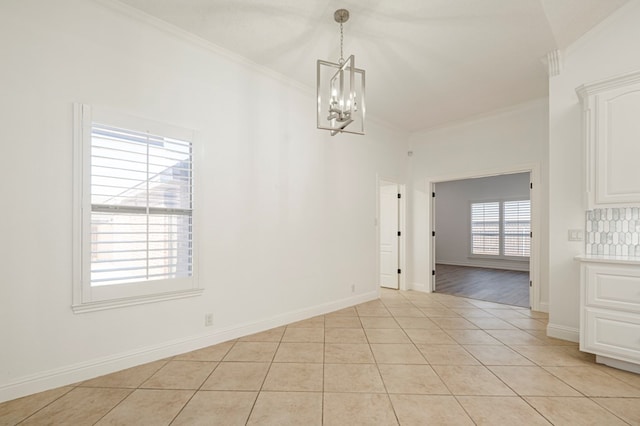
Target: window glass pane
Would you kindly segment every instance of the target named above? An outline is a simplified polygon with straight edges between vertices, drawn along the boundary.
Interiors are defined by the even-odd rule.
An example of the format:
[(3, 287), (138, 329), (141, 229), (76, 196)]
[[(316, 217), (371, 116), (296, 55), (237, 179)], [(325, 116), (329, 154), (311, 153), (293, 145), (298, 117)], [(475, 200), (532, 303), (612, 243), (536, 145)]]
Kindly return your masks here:
[(503, 203), (504, 253), (505, 256), (521, 256), (526, 257), (530, 256), (530, 239), (531, 223), (530, 200), (523, 200), (521, 201), (508, 201)]
[(473, 203), (471, 207), (471, 223), (472, 245), (472, 254), (493, 255), (500, 255), (500, 207), (498, 202), (489, 202), (487, 203)]
[(96, 286), (192, 276), (192, 143), (98, 124), (94, 123), (92, 127), (91, 154), (91, 285)]

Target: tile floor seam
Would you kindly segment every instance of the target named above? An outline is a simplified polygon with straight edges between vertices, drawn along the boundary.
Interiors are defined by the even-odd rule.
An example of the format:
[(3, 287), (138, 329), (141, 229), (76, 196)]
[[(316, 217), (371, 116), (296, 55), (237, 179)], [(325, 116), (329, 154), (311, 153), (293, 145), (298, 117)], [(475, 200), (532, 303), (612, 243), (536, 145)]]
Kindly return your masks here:
[(113, 411), (128, 398), (138, 389), (131, 389), (129, 393), (121, 400), (110, 409), (102, 416), (92, 424), (95, 425), (101, 421), (101, 420), (107, 416)]
[(521, 398), (522, 400), (536, 412), (541, 416), (548, 422), (552, 425), (553, 425), (553, 421), (552, 423), (551, 419), (544, 415), (544, 413), (543, 413), (530, 403), (526, 398), (522, 397)]
[[(169, 423), (169, 425), (173, 424), (175, 421), (189, 404), (193, 399), (202, 389), (204, 385), (218, 368), (222, 362), (221, 359), (207, 376), (201, 383), (199, 387), (194, 392), (191, 396), (180, 409)], [(234, 343), (221, 358), (223, 359), (232, 347), (235, 346), (235, 341)]]
[(247, 419), (244, 426), (248, 425), (249, 420), (250, 420), (255, 408), (257, 402), (263, 390), (263, 388), (272, 366), (276, 355), (279, 349), (281, 344), (283, 343), (282, 340), (286, 332), (287, 327), (286, 325), (282, 335), (279, 340), (275, 350), (273, 354), (265, 375), (261, 382), (260, 387), (257, 391), (256, 396), (251, 407), (247, 416)]
[(54, 403), (72, 391), (77, 387), (73, 386), (68, 392), (66, 392), (38, 409), (20, 420), (16, 423), (14, 424), (18, 425), (22, 424), (27, 421), (27, 420)]
[[(376, 371), (378, 372), (378, 376), (383, 386), (385, 392), (384, 393), (390, 405), (397, 423), (399, 425), (401, 424), (398, 415), (394, 406), (391, 400), (388, 390), (387, 385), (380, 371), (379, 364), (376, 358), (368, 336), (365, 330), (365, 337), (367, 340), (370, 353), (371, 352), (374, 362), (375, 367), (376, 365)], [(394, 317), (394, 320), (399, 327), (401, 325), (396, 322)], [(363, 319), (360, 319), (361, 324)]]
[[(379, 376), (385, 391), (386, 396), (390, 406), (394, 416), (398, 425), (401, 425), (399, 416), (395, 406), (394, 406), (389, 393), (389, 390), (380, 370), (380, 366), (373, 352), (373, 347), (372, 349), (371, 344), (369, 341), (369, 349), (373, 355), (373, 359)], [(392, 317), (394, 321), (400, 328), (404, 333), (404, 330), (393, 315)], [(422, 353), (416, 347), (415, 349), (422, 355)], [(412, 342), (408, 335), (407, 337), (413, 345), (413, 340)]]
[[(595, 397), (588, 397), (591, 401), (600, 407), (616, 417), (625, 423), (629, 425), (634, 426), (633, 425), (620, 416), (615, 412), (606, 406), (603, 405), (598, 402)], [(600, 398), (601, 397), (596, 397), (598, 398)]]
[(472, 422), (476, 425), (478, 424), (474, 418), (473, 418), (468, 410), (462, 403), (460, 400), (458, 395), (451, 394), (457, 403), (461, 408), (470, 420)]
[[(74, 390), (77, 386), (73, 385), (68, 391), (57, 397), (48, 403), (44, 405), (25, 417), (20, 420), (15, 424), (17, 425), (23, 423), (28, 419), (52, 404)], [(25, 398), (29, 396), (25, 396), (24, 398)]]
[(578, 389), (569, 383), (565, 380), (555, 374), (551, 371), (550, 371), (545, 367), (551, 367), (549, 368), (558, 367), (563, 367), (561, 366), (543, 366), (539, 365), (539, 367), (543, 369), (545, 371), (550, 374), (554, 377), (559, 380), (566, 385), (577, 392), (583, 397), (587, 398), (591, 398), (583, 392)]

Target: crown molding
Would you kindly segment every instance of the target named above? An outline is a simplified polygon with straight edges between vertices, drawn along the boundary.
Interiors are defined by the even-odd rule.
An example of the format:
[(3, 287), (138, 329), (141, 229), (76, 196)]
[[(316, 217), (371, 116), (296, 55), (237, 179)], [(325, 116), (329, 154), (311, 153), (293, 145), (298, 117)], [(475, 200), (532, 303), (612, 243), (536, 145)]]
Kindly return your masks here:
[(640, 70), (631, 72), (596, 81), (582, 85), (576, 88), (576, 92), (581, 99), (585, 99), (586, 97), (596, 93), (613, 89), (620, 87), (626, 86), (631, 84), (640, 83)]
[(557, 76), (561, 73), (563, 66), (563, 53), (558, 48), (547, 53), (546, 57), (542, 58), (542, 62), (547, 66), (547, 70), (549, 77)]
[(223, 57), (239, 65), (244, 66), (305, 93), (315, 95), (315, 89), (263, 65), (257, 63), (243, 56), (224, 48), (201, 37), (180, 28), (174, 25), (133, 7), (118, 0), (94, 0), (94, 2), (114, 11), (137, 21), (148, 25), (174, 37), (215, 54)]

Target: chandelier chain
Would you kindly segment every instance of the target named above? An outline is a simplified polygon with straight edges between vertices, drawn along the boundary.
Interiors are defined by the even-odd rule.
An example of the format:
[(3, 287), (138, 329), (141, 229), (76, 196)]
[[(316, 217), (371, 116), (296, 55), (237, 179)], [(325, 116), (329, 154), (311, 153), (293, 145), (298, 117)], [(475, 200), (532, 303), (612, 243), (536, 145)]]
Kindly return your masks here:
[(340, 62), (341, 64), (344, 62), (343, 53), (343, 24), (344, 23), (340, 22)]

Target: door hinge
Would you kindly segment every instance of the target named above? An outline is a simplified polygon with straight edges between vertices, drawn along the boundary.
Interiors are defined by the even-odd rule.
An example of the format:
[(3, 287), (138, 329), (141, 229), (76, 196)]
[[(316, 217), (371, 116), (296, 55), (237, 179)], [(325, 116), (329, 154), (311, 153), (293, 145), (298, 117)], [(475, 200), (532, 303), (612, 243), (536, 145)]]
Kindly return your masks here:
[(399, 274), (401, 274), (401, 269), (398, 269), (397, 272)]
[(532, 232), (530, 232), (530, 238), (534, 237), (533, 236)]
[(401, 236), (401, 231), (398, 231), (397, 234), (397, 236)]
[(432, 231), (432, 236), (435, 237), (436, 236), (436, 232), (434, 231)]
[(432, 276), (435, 276), (436, 275), (436, 271), (434, 270), (432, 270)]
[(435, 192), (432, 192), (432, 198), (435, 198), (436, 195)]
[(532, 281), (530, 281), (529, 285), (530, 283), (530, 287), (532, 287)]
[(531, 181), (530, 185), (530, 189), (533, 189), (533, 184)]
[(399, 192), (397, 195), (398, 200), (399, 199), (401, 199), (401, 195)]

